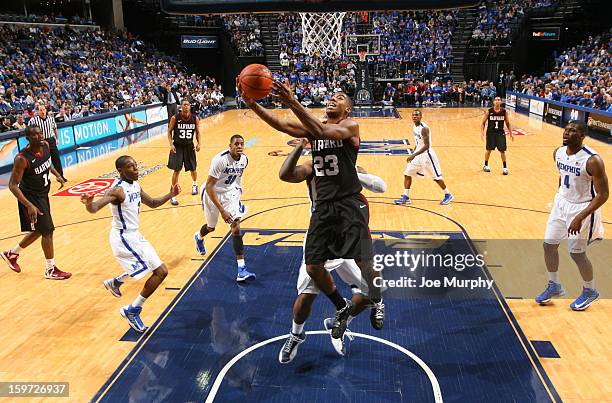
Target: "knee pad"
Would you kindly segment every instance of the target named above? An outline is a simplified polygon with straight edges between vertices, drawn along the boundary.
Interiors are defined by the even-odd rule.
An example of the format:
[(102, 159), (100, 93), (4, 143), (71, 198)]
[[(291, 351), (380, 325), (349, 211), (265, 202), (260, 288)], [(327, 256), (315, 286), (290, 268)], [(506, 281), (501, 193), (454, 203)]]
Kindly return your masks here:
[(242, 235), (233, 235), (232, 238), (233, 247), (235, 251), (236, 255), (244, 255), (244, 247), (243, 242)]

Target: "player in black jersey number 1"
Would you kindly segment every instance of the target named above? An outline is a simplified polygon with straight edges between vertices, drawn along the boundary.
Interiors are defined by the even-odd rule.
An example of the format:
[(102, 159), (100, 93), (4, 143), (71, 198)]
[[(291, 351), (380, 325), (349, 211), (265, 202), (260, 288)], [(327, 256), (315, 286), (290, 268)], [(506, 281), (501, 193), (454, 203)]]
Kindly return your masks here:
[(372, 326), (376, 329), (382, 329), (384, 322), (384, 307), (380, 288), (381, 282), (374, 279), (382, 274), (372, 268), (373, 253), (371, 236), (368, 228), (369, 218), (369, 204), (361, 192), (362, 188), (355, 167), (360, 143), (359, 124), (349, 117), (352, 109), (352, 102), (349, 96), (343, 92), (337, 92), (329, 100), (324, 121), (319, 120), (296, 100), (290, 88), (281, 82), (275, 81), (273, 95), (282, 103), (290, 108), (298, 120), (283, 120), (272, 114), (241, 92), (244, 102), (263, 120), (273, 128), (297, 138), (308, 138), (311, 143), (316, 194), (315, 207), (312, 213), (305, 246), (305, 260), (307, 272), (318, 288), (324, 292), (336, 307), (336, 314), (331, 332), (333, 338), (343, 338), (352, 305), (351, 301), (343, 298), (339, 293), (330, 274), (325, 269), (324, 265), (327, 260), (340, 258), (354, 259), (368, 285), (369, 296), (373, 303), (370, 316)]
[(505, 124), (513, 142), (514, 138), (507, 111), (502, 108), (502, 101), (500, 96), (495, 96), (493, 104), (494, 106), (486, 111), (481, 126), (481, 139), (485, 141), (485, 125), (486, 127), (486, 146), (485, 159), (483, 169), (484, 172), (490, 172), (488, 162), (491, 152), (496, 148), (499, 150), (503, 165), (502, 175), (508, 175), (508, 172), (505, 152), (507, 148), (504, 127)]

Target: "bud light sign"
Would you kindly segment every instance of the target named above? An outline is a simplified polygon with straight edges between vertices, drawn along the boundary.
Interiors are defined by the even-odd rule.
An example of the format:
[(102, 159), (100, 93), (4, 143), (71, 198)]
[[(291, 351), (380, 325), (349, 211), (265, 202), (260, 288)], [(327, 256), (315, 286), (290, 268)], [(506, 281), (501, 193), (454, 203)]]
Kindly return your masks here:
[(218, 37), (214, 36), (190, 36), (182, 35), (181, 38), (181, 47), (184, 48), (210, 48), (208, 49), (218, 48)]

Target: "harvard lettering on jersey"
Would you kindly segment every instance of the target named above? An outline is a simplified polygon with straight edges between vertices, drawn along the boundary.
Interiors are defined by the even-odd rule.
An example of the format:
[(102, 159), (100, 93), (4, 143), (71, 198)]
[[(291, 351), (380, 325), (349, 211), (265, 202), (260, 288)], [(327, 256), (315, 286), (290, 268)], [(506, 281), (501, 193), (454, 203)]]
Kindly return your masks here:
[(50, 181), (52, 162), (49, 147), (46, 143), (41, 147), (41, 152), (38, 154), (33, 153), (29, 147), (27, 147), (18, 154), (27, 160), (27, 166), (24, 172), (19, 186), (22, 192), (33, 195), (46, 195), (49, 193), (51, 180)]
[(571, 203), (582, 203), (591, 201), (595, 196), (592, 177), (588, 172), (586, 166), (588, 159), (592, 156), (597, 154), (594, 150), (589, 147), (585, 146), (575, 154), (571, 155), (567, 155), (567, 146), (563, 146), (558, 149), (555, 154), (556, 165), (561, 176), (561, 181), (558, 194)]
[(248, 164), (248, 157), (244, 154), (240, 154), (239, 160), (234, 160), (228, 149), (219, 153), (212, 159), (209, 175), (217, 179), (214, 189), (215, 192), (220, 193), (236, 190), (242, 191), (242, 186), (241, 181), (243, 173)]
[(190, 113), (188, 118), (183, 118), (180, 112), (176, 116), (176, 125), (173, 131), (173, 143), (176, 145), (192, 144), (195, 132), (196, 126), (196, 119), (195, 115)]
[(139, 228), (139, 213), (141, 201), (141, 190), (140, 185), (136, 181), (131, 184), (120, 179), (117, 179), (111, 187), (118, 187), (122, 188), (125, 195), (124, 201), (118, 205), (110, 204), (112, 215), (112, 228), (125, 231), (137, 231)]
[(489, 115), (487, 125), (487, 132), (504, 133), (504, 129), (506, 114), (506, 110), (502, 108), (496, 112), (494, 108), (489, 108)]
[(313, 167), (315, 175), (314, 180), (317, 192), (316, 201), (330, 201), (339, 200), (344, 198), (361, 192), (362, 187), (359, 181), (355, 167), (359, 148), (351, 144), (350, 140), (330, 140), (314, 139), (310, 141), (311, 145), (313, 161)]

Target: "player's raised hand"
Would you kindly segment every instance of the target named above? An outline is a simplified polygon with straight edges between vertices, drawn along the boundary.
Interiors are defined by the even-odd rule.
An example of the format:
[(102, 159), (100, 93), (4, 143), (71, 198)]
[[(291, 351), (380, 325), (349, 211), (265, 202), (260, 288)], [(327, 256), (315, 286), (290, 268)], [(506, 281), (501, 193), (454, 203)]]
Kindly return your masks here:
[(84, 205), (88, 205), (92, 203), (94, 198), (94, 194), (92, 193), (87, 193), (82, 195), (81, 196), (80, 200)]
[(181, 188), (179, 184), (174, 184), (176, 185), (171, 186), (170, 194), (174, 197), (181, 193)]
[(278, 80), (274, 80), (273, 87), (274, 91), (272, 92), (272, 96), (283, 104), (287, 106), (294, 101), (294, 97), (293, 92), (288, 84), (282, 82)]

